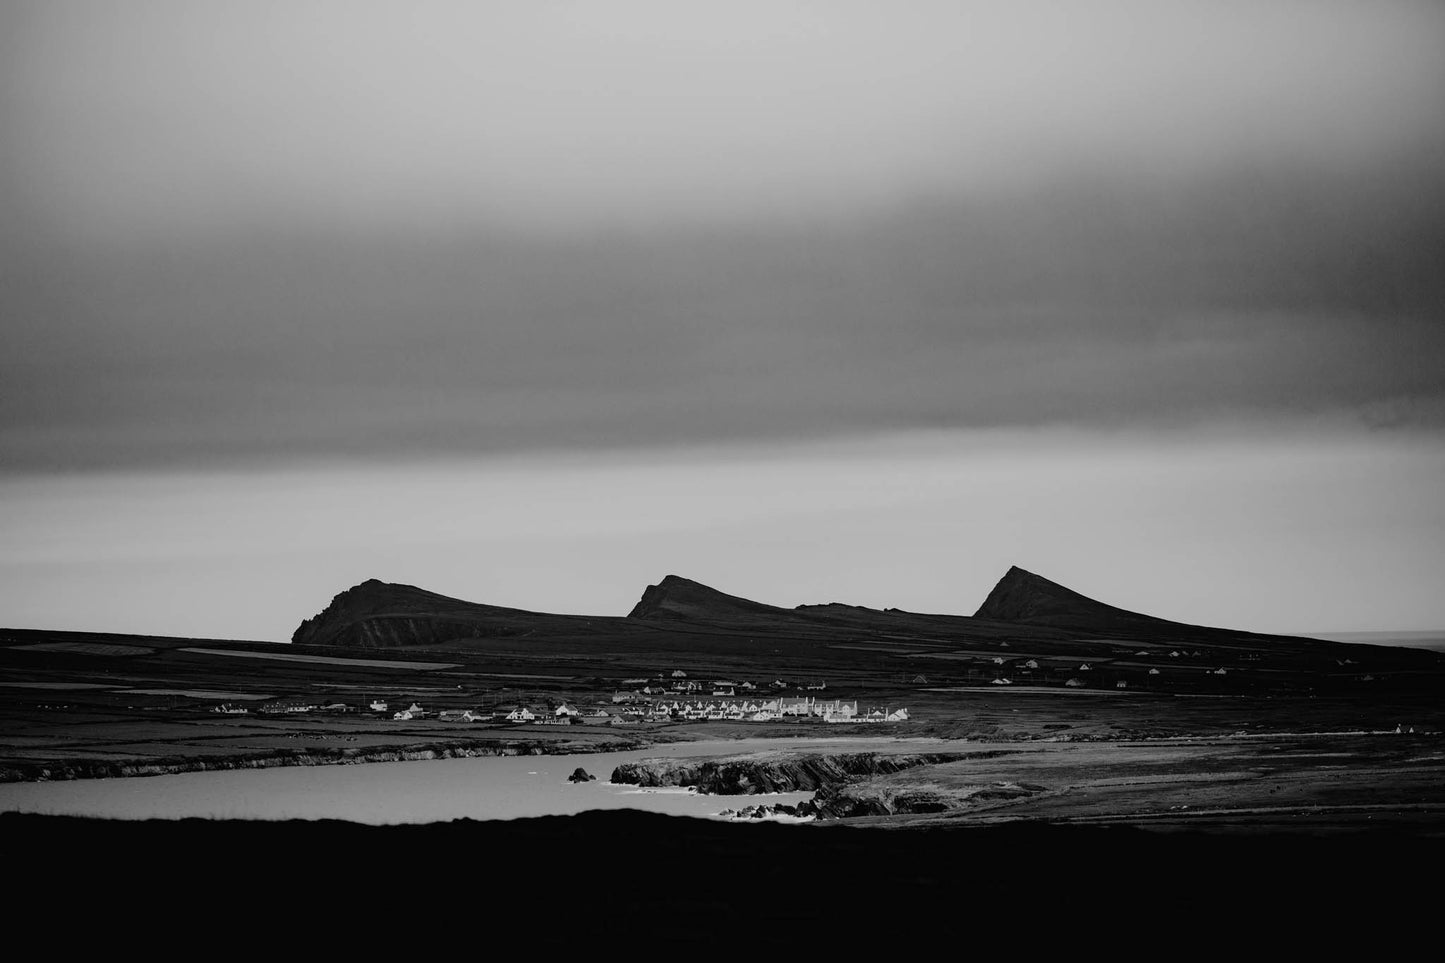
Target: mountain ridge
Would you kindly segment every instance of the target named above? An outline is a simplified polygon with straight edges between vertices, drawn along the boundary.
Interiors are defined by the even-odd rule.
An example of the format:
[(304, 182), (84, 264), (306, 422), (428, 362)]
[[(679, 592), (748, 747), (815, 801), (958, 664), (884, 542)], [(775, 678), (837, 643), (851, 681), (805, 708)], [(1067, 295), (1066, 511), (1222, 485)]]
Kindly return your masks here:
[(1174, 624), (1164, 619), (1124, 609), (1096, 600), (1015, 565), (1010, 567), (985, 599), (973, 617), (1001, 621), (1059, 625), (1069, 627), (1083, 627), (1089, 623), (1102, 620)]
[(638, 602), (628, 614), (628, 619), (714, 619), (732, 617), (754, 617), (758, 616), (785, 617), (790, 614), (789, 610), (725, 593), (699, 582), (669, 573), (658, 583), (647, 587)]
[(870, 635), (950, 642), (1005, 643), (1012, 638), (1061, 643), (1111, 637), (1163, 644), (1256, 644), (1265, 641), (1291, 646), (1333, 646), (1341, 643), (1179, 623), (1108, 605), (1017, 566), (1011, 566), (972, 616), (914, 613), (892, 608), (880, 610), (838, 602), (782, 608), (727, 593), (673, 573), (647, 588), (626, 616), (588, 616), (535, 612), (461, 600), (413, 586), (369, 579), (336, 595), (323, 611), (301, 622), (292, 637), (293, 643), (381, 648), (444, 644), (457, 641), (524, 637), (547, 638), (617, 635), (640, 637), (662, 630), (702, 633), (778, 634), (782, 637), (825, 643)]

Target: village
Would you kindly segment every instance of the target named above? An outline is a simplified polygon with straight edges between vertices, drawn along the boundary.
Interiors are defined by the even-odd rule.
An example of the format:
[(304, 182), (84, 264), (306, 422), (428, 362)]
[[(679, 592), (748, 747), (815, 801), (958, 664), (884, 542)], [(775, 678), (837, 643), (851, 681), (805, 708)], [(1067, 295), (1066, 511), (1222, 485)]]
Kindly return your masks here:
[[(231, 715), (284, 715), (365, 713), (398, 722), (425, 719), (458, 723), (493, 723), (547, 725), (601, 725), (622, 726), (664, 722), (749, 722), (820, 721), (832, 724), (875, 724), (908, 722), (908, 708), (871, 707), (861, 711), (857, 700), (828, 699), (810, 694), (827, 690), (826, 682), (795, 684), (780, 679), (769, 682), (763, 690), (753, 682), (724, 679), (701, 681), (689, 680), (685, 671), (675, 670), (668, 676), (624, 679), (608, 701), (584, 706), (580, 701), (514, 702), (491, 707), (428, 709), (415, 700), (394, 706), (385, 698), (372, 698), (361, 706), (291, 697), (266, 701), (253, 709), (232, 703), (222, 703), (211, 708), (210, 712)], [(781, 694), (789, 688), (806, 693), (797, 697)]]

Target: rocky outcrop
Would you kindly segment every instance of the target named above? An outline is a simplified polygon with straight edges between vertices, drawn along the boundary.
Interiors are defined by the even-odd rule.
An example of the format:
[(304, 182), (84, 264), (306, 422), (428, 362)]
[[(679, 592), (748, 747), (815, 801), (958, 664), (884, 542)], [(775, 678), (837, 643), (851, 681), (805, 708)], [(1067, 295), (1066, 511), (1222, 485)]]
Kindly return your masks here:
[(568, 777), (568, 781), (574, 783), (585, 783), (591, 781), (595, 781), (596, 777), (590, 774), (582, 767), (577, 767), (572, 774)]
[(824, 788), (800, 807), (800, 812), (821, 819), (830, 819), (911, 814), (934, 814), (972, 810), (983, 804), (1028, 798), (1044, 791), (1045, 787), (1028, 783), (998, 782), (981, 786), (940, 787), (891, 785), (885, 780), (848, 783)]
[(721, 817), (742, 820), (765, 820), (783, 817), (796, 819), (801, 818), (813, 818), (808, 803), (804, 802), (797, 806), (781, 803), (746, 806), (737, 810), (725, 809), (717, 814)]
[(948, 753), (889, 754), (867, 753), (768, 756), (727, 759), (651, 759), (617, 766), (611, 777), (612, 783), (654, 787), (692, 787), (705, 794), (730, 795), (808, 791), (842, 783), (854, 778), (894, 773), (910, 768), (969, 758), (971, 753)]
[(717, 620), (764, 617), (772, 619), (789, 617), (788, 610), (730, 595), (694, 581), (674, 575), (668, 575), (658, 584), (648, 586), (639, 601), (629, 613), (628, 618), (654, 620)]

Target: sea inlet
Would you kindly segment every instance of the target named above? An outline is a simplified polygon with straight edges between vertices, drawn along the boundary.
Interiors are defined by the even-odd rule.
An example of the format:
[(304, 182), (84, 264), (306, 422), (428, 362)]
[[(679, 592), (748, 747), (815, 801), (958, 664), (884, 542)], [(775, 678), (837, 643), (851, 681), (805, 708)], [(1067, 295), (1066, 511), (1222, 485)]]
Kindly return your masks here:
[[(487, 756), (471, 758), (181, 773), (172, 775), (0, 784), (0, 811), (137, 819), (157, 818), (338, 819), (370, 824), (424, 823), (460, 819), (508, 819), (609, 809), (636, 809), (665, 814), (710, 817), (739, 804), (739, 798), (699, 794), (685, 789), (645, 789), (608, 782), (616, 766), (649, 758), (718, 758), (781, 750), (801, 752), (934, 751), (966, 745), (959, 741), (928, 739), (853, 738), (788, 738), (681, 742), (628, 751), (569, 755)], [(746, 804), (798, 803), (814, 795), (810, 791), (751, 795)], [(597, 780), (572, 784), (567, 778), (580, 766)]]

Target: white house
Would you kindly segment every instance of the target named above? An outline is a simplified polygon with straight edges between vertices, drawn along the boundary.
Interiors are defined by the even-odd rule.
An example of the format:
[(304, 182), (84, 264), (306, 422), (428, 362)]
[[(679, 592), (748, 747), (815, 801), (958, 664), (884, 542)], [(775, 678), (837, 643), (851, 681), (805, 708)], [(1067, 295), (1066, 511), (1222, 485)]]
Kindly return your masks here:
[(387, 702), (377, 699), (370, 702), (369, 707), (373, 711), (380, 712), (384, 712), (388, 710), (388, 706)]
[(506, 721), (519, 722), (527, 722), (535, 720), (537, 717), (527, 706), (519, 706), (505, 716)]
[(575, 717), (580, 715), (580, 711), (564, 702), (554, 710), (554, 716), (559, 717)]

